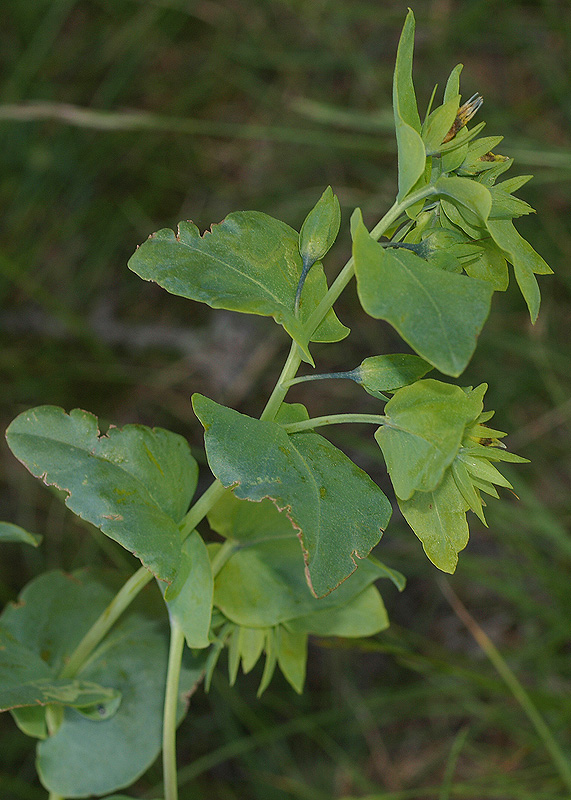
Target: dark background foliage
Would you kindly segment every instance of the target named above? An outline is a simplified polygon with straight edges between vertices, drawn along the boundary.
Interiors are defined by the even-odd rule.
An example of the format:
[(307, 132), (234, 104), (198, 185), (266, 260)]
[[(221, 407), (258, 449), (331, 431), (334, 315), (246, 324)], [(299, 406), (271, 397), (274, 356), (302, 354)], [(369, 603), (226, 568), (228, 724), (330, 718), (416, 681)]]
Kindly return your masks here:
[[(2, 225), (0, 244), (0, 420), (3, 429), (20, 410), (42, 403), (89, 409), (106, 425), (136, 422), (167, 427), (187, 435), (200, 459), (201, 433), (188, 399), (197, 390), (248, 413), (258, 414), (280, 370), (287, 346), (283, 332), (266, 319), (212, 311), (139, 281), (124, 265), (134, 249), (152, 231), (190, 217), (203, 230), (235, 209), (258, 209), (298, 226), (328, 183), (340, 195), (343, 231), (326, 264), (331, 276), (344, 263), (349, 249), (348, 218), (357, 204), (372, 225), (387, 209), (395, 195), (396, 168), (391, 116), (391, 68), (407, 4), (374, 0), (5, 0), (0, 31), (0, 149)], [(510, 432), (509, 447), (533, 461), (510, 474), (520, 501), (508, 495), (488, 508), (489, 529), (473, 524), (472, 540), (451, 583), (523, 682), (560, 743), (569, 753), (570, 683), (569, 617), (571, 543), (566, 529), (570, 518), (570, 336), (571, 20), (567, 3), (547, 0), (418, 0), (415, 80), (422, 110), (436, 81), (442, 86), (454, 64), (463, 62), (462, 96), (483, 93), (486, 133), (506, 135), (497, 151), (517, 158), (511, 174), (535, 173), (536, 179), (520, 192), (539, 212), (519, 221), (519, 228), (557, 273), (541, 280), (544, 307), (533, 328), (517, 289), (495, 297), (492, 314), (463, 383), (490, 383), (486, 407), (496, 408), (495, 426)], [(564, 798), (566, 794), (541, 740), (508, 690), (448, 605), (414, 536), (396, 515), (378, 551), (381, 558), (406, 573), (410, 584), (402, 597), (385, 590), (393, 627), (370, 642), (316, 642), (310, 650), (307, 692), (300, 699), (278, 678), (259, 703), (254, 698), (257, 675), (241, 679), (232, 692), (221, 670), (209, 696), (198, 695), (179, 736), (184, 799), (380, 797), (385, 798)], [(67, 513), (58, 498), (32, 479), (2, 445), (0, 465), (1, 517), (46, 535), (40, 551), (4, 545), (0, 565), (0, 599), (9, 602), (37, 571), (57, 567), (73, 569), (88, 563), (134, 567), (129, 556)], [(401, 348), (391, 329), (360, 312), (352, 286), (339, 302), (339, 317), (354, 329), (349, 342), (314, 348), (320, 372), (353, 367), (365, 356)], [(2, 798), (44, 798), (35, 777), (31, 744), (5, 715), (0, 721), (0, 782)], [(291, 392), (313, 412), (374, 409), (374, 401), (353, 387), (319, 382)], [(385, 486), (381, 454), (365, 433), (352, 429), (332, 431), (332, 438)], [(143, 797), (161, 777), (156, 766), (133, 792)]]

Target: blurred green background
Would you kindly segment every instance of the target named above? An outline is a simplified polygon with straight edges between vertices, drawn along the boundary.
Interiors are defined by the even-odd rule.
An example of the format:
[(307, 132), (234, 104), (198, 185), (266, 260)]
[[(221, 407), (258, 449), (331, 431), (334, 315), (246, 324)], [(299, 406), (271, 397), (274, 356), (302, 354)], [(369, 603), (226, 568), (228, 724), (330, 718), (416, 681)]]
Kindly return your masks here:
[[(106, 425), (136, 422), (167, 427), (186, 435), (200, 461), (201, 433), (188, 399), (197, 390), (247, 413), (258, 414), (280, 370), (288, 346), (282, 331), (266, 319), (212, 311), (141, 281), (125, 267), (129, 255), (153, 231), (190, 217), (202, 230), (236, 209), (260, 209), (297, 227), (328, 183), (337, 191), (343, 211), (343, 231), (325, 266), (332, 277), (349, 254), (348, 218), (358, 204), (373, 225), (392, 203), (397, 183), (390, 99), (394, 54), (407, 3), (358, 0), (4, 0), (0, 33), (0, 193), (2, 208), (0, 254), (0, 419), (2, 430), (22, 409), (45, 403), (89, 409)], [(490, 383), (486, 408), (496, 408), (495, 426), (510, 432), (508, 446), (533, 461), (509, 473), (520, 500), (508, 495), (488, 507), (489, 530), (474, 521), (471, 541), (450, 583), (517, 674), (564, 751), (571, 754), (570, 414), (571, 258), (571, 17), (567, 1), (418, 0), (415, 81), (422, 110), (436, 81), (442, 86), (454, 64), (465, 63), (461, 83), (464, 99), (480, 91), (487, 133), (506, 136), (496, 151), (517, 158), (511, 173), (537, 176), (520, 194), (539, 212), (517, 226), (557, 273), (541, 280), (543, 307), (533, 328), (516, 287), (494, 298), (493, 311), (463, 383)], [(408, 589), (400, 596), (383, 587), (393, 626), (369, 642), (315, 642), (310, 649), (307, 691), (299, 699), (279, 677), (259, 702), (254, 697), (259, 675), (241, 677), (234, 692), (221, 669), (208, 697), (199, 692), (179, 736), (183, 784), (180, 800), (250, 798), (269, 800), (369, 797), (399, 800), (474, 798), (549, 800), (569, 797), (551, 757), (517, 702), (446, 601), (414, 535), (396, 514), (377, 554), (408, 577)], [(39, 570), (96, 564), (136, 566), (127, 553), (72, 518), (59, 501), (17, 463), (2, 442), (0, 453), (1, 518), (46, 535), (39, 551), (4, 544), (0, 564), (0, 600), (7, 603)], [(387, 326), (361, 313), (352, 286), (338, 302), (338, 316), (354, 330), (347, 342), (314, 348), (319, 371), (353, 368), (366, 355), (397, 351), (402, 345)], [(3, 800), (45, 798), (34, 772), (33, 745), (4, 714), (0, 719), (0, 794)], [(375, 411), (375, 401), (352, 386), (322, 382), (292, 389), (291, 398), (307, 403), (312, 415), (341, 410)], [(365, 432), (338, 428), (330, 436), (388, 490), (380, 453)], [(132, 792), (149, 798), (161, 774), (157, 764)]]

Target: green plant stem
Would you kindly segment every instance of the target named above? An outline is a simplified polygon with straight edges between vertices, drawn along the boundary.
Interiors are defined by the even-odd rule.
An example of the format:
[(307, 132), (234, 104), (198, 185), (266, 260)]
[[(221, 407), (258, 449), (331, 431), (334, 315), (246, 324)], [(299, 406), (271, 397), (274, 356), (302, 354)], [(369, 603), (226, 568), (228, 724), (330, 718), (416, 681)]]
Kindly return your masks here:
[(363, 423), (379, 425), (384, 425), (388, 427), (394, 427), (385, 416), (372, 414), (348, 413), (342, 413), (323, 416), (284, 425), (283, 428), (289, 433), (295, 433), (327, 425), (346, 423)]
[(279, 378), (272, 392), (260, 417), (263, 420), (273, 420), (277, 413), (287, 393), (289, 386), (289, 381), (294, 378), (297, 371), (301, 363), (301, 351), (296, 343), (292, 341), (289, 353)]
[(80, 670), (93, 651), (98, 645), (116, 621), (147, 583), (151, 581), (154, 575), (142, 566), (124, 585), (82, 639), (59, 674), (61, 678), (73, 678)]
[(562, 751), (550, 730), (528, 694), (524, 688), (490, 639), (467, 610), (450, 586), (445, 580), (441, 579), (438, 582), (442, 592), (458, 617), (464, 623), (475, 640), (491, 662), (498, 673), (504, 681), (514, 697), (530, 720), (550, 755), (553, 763), (567, 788), (571, 793), (571, 763)]
[(61, 795), (57, 794), (53, 792), (50, 792), (49, 795), (48, 800), (65, 800), (65, 798)]
[(190, 509), (179, 526), (184, 536), (188, 535), (195, 529), (198, 524), (206, 515), (210, 509), (223, 495), (226, 489), (218, 480), (215, 480)]
[(355, 380), (355, 376), (359, 373), (356, 369), (350, 371), (346, 371), (334, 373), (326, 373), (322, 374), (306, 375), (295, 378), (287, 382), (287, 389), (294, 385), (309, 381), (331, 379), (346, 379)]
[(178, 694), (182, 657), (185, 641), (183, 632), (177, 624), (171, 620), (171, 632), (163, 720), (163, 731), (162, 752), (163, 768), (164, 800), (177, 800), (178, 796), (176, 750), (176, 731)]
[(222, 568), (236, 550), (240, 548), (240, 543), (233, 539), (227, 539), (218, 550), (212, 559), (211, 564), (211, 568), (213, 576), (216, 577)]

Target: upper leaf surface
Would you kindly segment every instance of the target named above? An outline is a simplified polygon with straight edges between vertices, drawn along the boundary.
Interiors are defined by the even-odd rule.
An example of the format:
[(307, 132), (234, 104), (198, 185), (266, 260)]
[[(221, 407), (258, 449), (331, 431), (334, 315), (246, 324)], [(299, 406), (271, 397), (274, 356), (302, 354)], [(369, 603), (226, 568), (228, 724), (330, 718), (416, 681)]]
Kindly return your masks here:
[(259, 502), (266, 497), (272, 499), (280, 510), (285, 510), (294, 527), (299, 533), (313, 591), (317, 596), (327, 595), (355, 570), (359, 559), (364, 558), (378, 541), (390, 518), (391, 508), (387, 498), (371, 479), (341, 452), (321, 436), (308, 432), (289, 436), (278, 423), (250, 418), (200, 395), (193, 395), (193, 407), (204, 427), (206, 452), (211, 469), (224, 486), (233, 488), (237, 497)]
[[(197, 227), (190, 222), (180, 222), (177, 236), (170, 228), (158, 231), (139, 247), (129, 261), (129, 268), (145, 279), (154, 281), (173, 294), (206, 303), (212, 307), (273, 317), (300, 345), (308, 358), (308, 340), (302, 325), (328, 290), (322, 266), (317, 265), (309, 272), (304, 289), (299, 318), (294, 315), (295, 294), (302, 269), (298, 234), (288, 225), (260, 211), (234, 212), (201, 236)], [(347, 335), (348, 331), (331, 311), (311, 338), (315, 341), (337, 341)]]
[(477, 338), (489, 313), (493, 289), (488, 283), (462, 275), (444, 271), (428, 263), (410, 251), (384, 248), (372, 239), (360, 221), (354, 232), (353, 253), (360, 300), (365, 311), (374, 317), (387, 320), (418, 354), (445, 374), (457, 376), (465, 369), (475, 349)]
[(7, 441), (13, 453), (36, 477), (69, 493), (65, 503), (72, 511), (93, 524), (133, 553), (158, 577), (170, 582), (174, 577), (178, 564), (182, 539), (177, 525), (186, 511), (196, 486), (198, 470), (187, 443), (182, 437), (162, 429), (152, 429), (138, 425), (127, 425), (123, 429), (111, 428), (106, 436), (99, 436), (96, 417), (78, 409), (66, 414), (60, 407), (43, 406), (23, 413), (12, 422), (7, 431)]

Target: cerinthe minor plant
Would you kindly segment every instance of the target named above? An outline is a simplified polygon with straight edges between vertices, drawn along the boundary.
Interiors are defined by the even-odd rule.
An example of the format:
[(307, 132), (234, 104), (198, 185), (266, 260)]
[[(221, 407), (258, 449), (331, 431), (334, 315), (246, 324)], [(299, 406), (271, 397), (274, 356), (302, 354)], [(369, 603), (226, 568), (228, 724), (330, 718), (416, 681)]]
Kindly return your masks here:
[[(382, 455), (401, 511), (436, 568), (452, 573), (468, 538), (468, 510), (484, 521), (484, 496), (499, 497), (495, 486), (510, 487), (496, 464), (526, 461), (501, 445), (503, 433), (486, 426), (493, 412), (484, 410), (485, 383), (473, 388), (426, 375), (460, 376), (472, 356), (494, 292), (507, 289), (510, 264), (534, 322), (541, 301), (535, 275), (551, 273), (549, 266), (517, 232), (512, 219), (533, 210), (514, 194), (530, 176), (500, 180), (513, 161), (493, 152), (502, 137), (478, 137), (484, 124), (467, 127), (482, 101), (477, 95), (462, 105), (459, 90), (460, 64), (451, 71), (441, 104), (420, 119), (412, 79), (414, 17), (408, 12), (397, 52), (393, 99), (398, 152), (398, 194), (393, 205), (369, 233), (357, 208), (351, 219), (353, 254), (328, 288), (321, 262), (335, 242), (340, 224), (339, 202), (328, 187), (297, 232), (285, 223), (259, 212), (235, 212), (202, 236), (190, 221), (154, 234), (131, 256), (130, 269), (170, 292), (218, 308), (273, 317), (292, 340), (289, 354), (260, 419), (254, 419), (196, 393), (191, 402), (204, 431), (207, 462), (214, 476), (210, 488), (193, 501), (199, 470), (185, 439), (168, 431), (131, 424), (100, 435), (94, 415), (45, 405), (23, 413), (8, 427), (7, 440), (16, 457), (46, 484), (64, 490), (68, 508), (136, 555), (143, 565), (117, 593), (93, 572), (41, 574), (22, 590), (21, 602), (5, 609), (0, 626), (0, 705), (24, 732), (37, 739), (37, 769), (51, 800), (107, 795), (129, 786), (163, 752), (165, 800), (177, 798), (175, 731), (188, 709), (184, 699), (202, 680), (207, 689), (219, 655), (227, 647), (231, 684), (266, 654), (259, 692), (267, 686), (277, 664), (296, 692), (303, 688), (308, 636), (369, 636), (389, 625), (376, 580), (386, 577), (402, 589), (405, 578), (369, 555), (390, 520), (392, 505), (376, 483), (316, 430), (340, 422), (369, 423)], [(313, 367), (312, 342), (337, 342), (350, 334), (332, 307), (353, 276), (364, 312), (390, 323), (414, 353), (374, 355), (341, 374), (297, 376), (302, 361)], [(378, 414), (344, 413), (310, 418), (304, 406), (285, 402), (291, 385), (316, 378), (350, 378), (378, 400)], [(128, 608), (139, 591), (154, 578), (159, 588), (152, 603)], [(0, 530), (3, 539), (30, 539), (24, 530), (4, 522)], [(196, 527), (206, 517), (213, 535), (206, 542)]]

